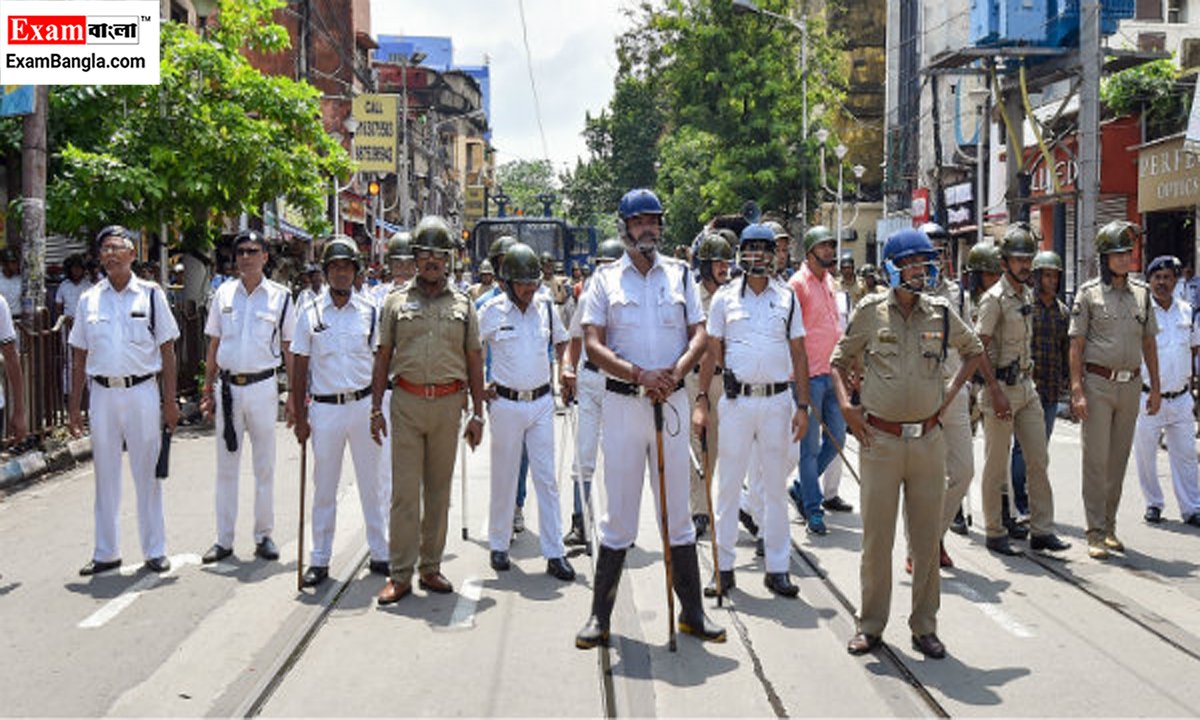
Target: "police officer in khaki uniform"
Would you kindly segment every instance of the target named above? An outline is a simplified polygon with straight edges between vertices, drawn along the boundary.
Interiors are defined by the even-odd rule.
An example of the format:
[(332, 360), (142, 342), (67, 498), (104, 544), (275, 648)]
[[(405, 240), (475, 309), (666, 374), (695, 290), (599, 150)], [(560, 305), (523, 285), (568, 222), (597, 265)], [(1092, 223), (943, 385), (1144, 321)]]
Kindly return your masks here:
[[(937, 635), (936, 616), (940, 601), (938, 552), (945, 487), (945, 440), (938, 420), (975, 368), (984, 348), (971, 330), (943, 299), (927, 294), (937, 270), (932, 261), (934, 249), (923, 232), (906, 228), (888, 237), (883, 252), (891, 292), (871, 294), (857, 307), (832, 356), (835, 391), (848, 426), (860, 443), (861, 501), (863, 548), (861, 565), (862, 601), (858, 630), (846, 647), (851, 654), (864, 654), (879, 644), (888, 619), (892, 587), (892, 554), (899, 497), (902, 488), (913, 563), (911, 627), (913, 647), (931, 658), (943, 658), (946, 650)], [(949, 388), (944, 384), (942, 366), (949, 352), (958, 352), (964, 362)], [(849, 371), (862, 364), (861, 406), (851, 404)]]
[[(1098, 231), (1095, 242), (1102, 275), (1081, 285), (1074, 301), (1069, 331), (1070, 345), (1071, 408), (1082, 423), (1082, 483), (1089, 557), (1107, 559), (1111, 551), (1124, 552), (1124, 546), (1115, 533), (1115, 520), (1137, 420), (1142, 383), (1149, 384), (1146, 406), (1147, 415), (1156, 415), (1162, 399), (1155, 336), (1158, 330), (1155, 314), (1151, 310), (1150, 290), (1144, 283), (1131, 279), (1132, 253), (1138, 227), (1126, 221), (1111, 221)], [(1139, 369), (1144, 361), (1149, 377), (1143, 378)]]
[(434, 593), (451, 593), (454, 587), (440, 571), (446, 536), (451, 484), (465, 390), (469, 390), (473, 411), (463, 433), (472, 449), (481, 441), (484, 423), (482, 361), (477, 315), (468, 295), (449, 287), (446, 269), (456, 248), (449, 226), (439, 216), (424, 217), (413, 235), (413, 248), (419, 271), (413, 281), (389, 294), (380, 317), (380, 343), (373, 372), (371, 422), (372, 435), (378, 443), (385, 432), (382, 399), (390, 377), (394, 386), (390, 407), (392, 490), (389, 534), (390, 578), (377, 597), (380, 605), (394, 603), (411, 593), (411, 578), (416, 565), (421, 588)]
[(1038, 248), (1029, 227), (1020, 222), (1009, 227), (1000, 246), (1004, 275), (981, 297), (976, 330), (986, 349), (989, 362), (980, 364), (987, 385), (981, 399), (985, 438), (985, 464), (983, 474), (982, 498), (988, 549), (1002, 555), (1016, 555), (1020, 552), (1010, 545), (1008, 533), (1001, 520), (1001, 494), (1007, 480), (1013, 436), (1020, 442), (1025, 457), (1027, 484), (1032, 513), (1030, 545), (1032, 550), (1061, 551), (1071, 546), (1053, 534), (1053, 497), (1047, 474), (1048, 454), (1042, 408), (1032, 377), (1032, 292), (1027, 285), (1032, 273), (1032, 259)]
[[(700, 242), (696, 254), (699, 264), (700, 281), (698, 285), (702, 307), (707, 315), (715, 293), (729, 281), (730, 265), (734, 258), (732, 246), (720, 232), (709, 232)], [(703, 395), (710, 399), (711, 410), (704, 430), (710, 468), (716, 469), (718, 454), (718, 415), (716, 399), (722, 394), (722, 369), (716, 366), (711, 380)], [(709, 523), (707, 494), (705, 484), (704, 469), (693, 464), (691, 474), (690, 504), (697, 537), (702, 537)], [(697, 366), (685, 379), (690, 405), (694, 410), (697, 406), (697, 399), (702, 393), (699, 380), (701, 366)], [(699, 432), (691, 432), (691, 451), (695, 458), (703, 463), (703, 449)]]

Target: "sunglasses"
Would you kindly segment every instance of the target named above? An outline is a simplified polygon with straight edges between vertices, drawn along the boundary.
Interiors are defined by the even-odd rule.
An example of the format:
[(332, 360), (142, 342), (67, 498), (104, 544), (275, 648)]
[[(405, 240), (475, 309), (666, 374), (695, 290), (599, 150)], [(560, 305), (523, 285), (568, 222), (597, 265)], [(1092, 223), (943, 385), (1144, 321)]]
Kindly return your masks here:
[(235, 254), (238, 256), (251, 256), (259, 254), (261, 252), (261, 248), (257, 247), (240, 247), (235, 250)]

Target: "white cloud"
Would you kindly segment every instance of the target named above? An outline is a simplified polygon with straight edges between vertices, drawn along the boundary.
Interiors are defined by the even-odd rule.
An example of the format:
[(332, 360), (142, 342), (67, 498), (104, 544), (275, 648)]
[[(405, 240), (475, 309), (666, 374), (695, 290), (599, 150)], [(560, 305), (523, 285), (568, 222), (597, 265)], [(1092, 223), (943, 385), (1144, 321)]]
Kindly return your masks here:
[[(530, 55), (540, 103), (547, 153), (557, 168), (574, 165), (575, 157), (587, 155), (582, 135), (585, 112), (598, 113), (610, 99), (616, 66), (614, 38), (628, 25), (621, 9), (629, 0), (524, 0)], [(544, 156), (523, 45), (518, 0), (451, 0), (423, 1), (371, 0), (371, 22), (373, 35), (451, 36), (456, 64), (490, 64), (493, 143), (498, 151), (498, 163), (517, 158), (536, 159)]]

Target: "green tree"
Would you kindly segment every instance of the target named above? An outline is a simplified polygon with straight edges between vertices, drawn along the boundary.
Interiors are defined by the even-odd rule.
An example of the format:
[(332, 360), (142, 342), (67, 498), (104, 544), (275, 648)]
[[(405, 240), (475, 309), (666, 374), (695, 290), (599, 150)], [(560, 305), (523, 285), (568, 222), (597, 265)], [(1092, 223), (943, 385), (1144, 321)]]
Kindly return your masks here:
[(496, 169), (496, 183), (509, 198), (508, 213), (514, 215), (519, 208), (526, 216), (541, 216), (543, 212), (543, 203), (536, 198), (543, 193), (555, 194), (555, 202), (551, 205), (552, 214), (558, 216), (562, 210), (561, 199), (556, 191), (556, 179), (552, 163), (548, 159), (536, 160), (519, 159), (504, 163)]
[(1187, 126), (1188, 102), (1194, 90), (1194, 81), (1186, 84), (1180, 80), (1180, 72), (1176, 67), (1173, 60), (1163, 59), (1136, 66), (1114, 74), (1104, 80), (1101, 87), (1101, 99), (1110, 111), (1119, 115), (1141, 113), (1145, 114), (1147, 140), (1165, 136), (1181, 131)]
[(186, 246), (199, 249), (209, 246), (222, 216), (261, 213), (262, 205), (282, 197), (303, 213), (309, 230), (319, 232), (328, 228), (324, 215), (330, 177), (350, 173), (349, 156), (323, 131), (318, 90), (307, 84), (261, 73), (240, 53), (243, 48), (266, 52), (284, 50), (288, 44), (287, 30), (272, 21), (271, 12), (286, 5), (282, 0), (222, 0), (218, 24), (204, 39), (180, 23), (164, 23), (161, 32), (161, 84), (154, 86), (98, 86), (54, 89), (50, 112), (50, 150), (52, 157), (47, 193), (48, 228), (67, 234), (86, 232), (115, 221), (134, 227), (157, 228), (162, 221), (184, 234)]

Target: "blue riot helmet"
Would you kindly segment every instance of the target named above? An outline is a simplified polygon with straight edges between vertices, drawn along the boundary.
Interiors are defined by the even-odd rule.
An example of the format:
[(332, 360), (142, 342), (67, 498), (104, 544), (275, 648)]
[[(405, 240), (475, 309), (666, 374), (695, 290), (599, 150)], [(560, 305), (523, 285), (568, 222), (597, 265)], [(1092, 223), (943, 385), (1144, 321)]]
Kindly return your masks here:
[(618, 208), (618, 230), (621, 238), (648, 259), (652, 259), (660, 237), (650, 238), (645, 237), (640, 240), (629, 236), (626, 225), (629, 219), (641, 215), (651, 215), (657, 217), (660, 230), (663, 223), (662, 218), (664, 211), (662, 204), (658, 198), (650, 189), (638, 188), (629, 191), (621, 198)]
[[(883, 250), (884, 267), (887, 274), (889, 286), (893, 288), (902, 288), (911, 292), (923, 292), (935, 286), (938, 278), (938, 269), (934, 260), (936, 252), (928, 236), (920, 230), (906, 228), (892, 233), (885, 242)], [(919, 287), (915, 285), (915, 279), (908, 284), (902, 283), (900, 262), (914, 256), (920, 257), (924, 266), (925, 276), (921, 281)]]
[(775, 245), (775, 231), (767, 225), (762, 223), (755, 223), (748, 226), (741, 232), (738, 257), (740, 267), (750, 276), (762, 276), (770, 274), (773, 264)]

